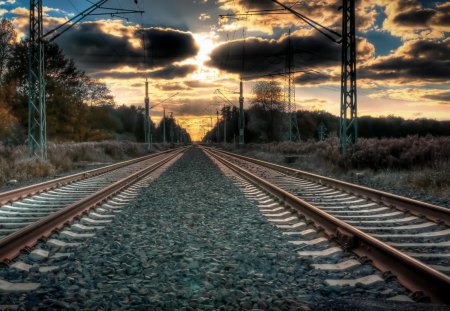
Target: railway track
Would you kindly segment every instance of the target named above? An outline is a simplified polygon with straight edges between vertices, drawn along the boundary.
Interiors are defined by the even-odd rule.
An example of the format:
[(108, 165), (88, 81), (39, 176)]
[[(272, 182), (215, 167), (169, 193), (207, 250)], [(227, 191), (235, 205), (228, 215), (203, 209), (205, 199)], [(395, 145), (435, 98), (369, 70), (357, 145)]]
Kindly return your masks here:
[[(8, 264), (24, 250), (29, 250), (42, 239), (49, 237), (54, 232), (60, 230), (65, 226), (107, 200), (141, 180), (185, 151), (185, 148), (178, 148), (127, 161), (101, 168), (18, 189), (13, 190), (0, 194), (0, 262)], [(121, 198), (117, 196), (116, 200), (120, 203)]]
[[(246, 182), (241, 182), (245, 194), (260, 201), (261, 210), (269, 219), (280, 227), (287, 230), (286, 234), (302, 238), (292, 242), (307, 247), (319, 247), (319, 251), (299, 254), (319, 255), (327, 252), (332, 255), (339, 250), (332, 247), (324, 249), (319, 246), (328, 240), (322, 237), (308, 238), (310, 233), (309, 224), (311, 223), (331, 240), (337, 242), (344, 250), (351, 251), (360, 257), (370, 259), (375, 267), (384, 272), (385, 276), (394, 275), (407, 288), (412, 291), (416, 300), (430, 299), (434, 302), (450, 304), (448, 293), (450, 288), (450, 210), (445, 208), (321, 176), (316, 175), (231, 153), (211, 148), (202, 148), (208, 155), (244, 178)], [(358, 263), (348, 261), (317, 267), (317, 269), (343, 270), (350, 269)]]

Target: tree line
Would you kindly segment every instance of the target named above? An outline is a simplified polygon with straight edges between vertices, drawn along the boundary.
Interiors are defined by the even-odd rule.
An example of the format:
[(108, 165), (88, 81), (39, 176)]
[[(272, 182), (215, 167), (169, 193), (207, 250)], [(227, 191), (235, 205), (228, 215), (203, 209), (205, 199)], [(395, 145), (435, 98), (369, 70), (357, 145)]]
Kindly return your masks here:
[[(289, 116), (284, 99), (282, 86), (276, 81), (259, 81), (253, 86), (250, 107), (244, 111), (245, 119), (245, 142), (250, 143), (261, 143), (287, 141), (289, 137)], [(364, 116), (358, 118), (358, 125), (359, 137), (368, 138), (400, 138), (414, 135), (423, 136), (429, 135), (436, 136), (450, 136), (450, 121), (440, 121), (422, 118), (410, 120), (390, 115), (386, 117), (376, 117)], [(295, 112), (301, 141), (324, 139), (338, 136), (339, 126), (339, 117), (324, 111), (315, 111), (299, 110)], [(223, 107), (220, 111), (221, 119), (204, 137), (203, 141), (223, 142), (226, 137), (226, 142), (237, 142), (239, 133), (239, 108), (229, 105)]]
[[(112, 139), (126, 139), (140, 142), (144, 142), (144, 110), (142, 106), (133, 106), (117, 105), (111, 92), (105, 84), (89, 77), (82, 71), (77, 69), (73, 60), (66, 58), (60, 48), (55, 43), (46, 43), (45, 48), (47, 134), (49, 139), (54, 142), (67, 141), (86, 141)], [(24, 144), (27, 138), (28, 116), (28, 44), (26, 40), (18, 41), (16, 33), (10, 20), (3, 18), (0, 22), (0, 141), (4, 144)], [(167, 125), (166, 141), (171, 142), (171, 128), (173, 142), (183, 138), (189, 142), (190, 138), (185, 129), (177, 125), (175, 119), (167, 117), (157, 124), (150, 120), (153, 136), (153, 142), (163, 142), (163, 124)]]

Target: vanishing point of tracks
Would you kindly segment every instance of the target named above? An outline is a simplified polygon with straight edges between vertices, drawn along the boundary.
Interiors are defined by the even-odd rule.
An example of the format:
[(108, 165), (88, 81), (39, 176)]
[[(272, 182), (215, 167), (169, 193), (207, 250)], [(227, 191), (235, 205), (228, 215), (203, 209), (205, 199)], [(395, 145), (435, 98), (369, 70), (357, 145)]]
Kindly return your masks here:
[[(328, 238), (337, 242), (343, 248), (371, 261), (375, 267), (386, 273), (392, 273), (406, 287), (420, 297), (425, 295), (435, 302), (450, 304), (449, 292), (450, 288), (450, 210), (442, 207), (324, 177), (215, 149), (203, 148), (209, 155), (268, 194), (266, 204), (275, 201), (279, 203), (266, 205), (262, 211), (271, 219), (280, 223), (282, 228), (294, 229), (298, 231), (310, 224), (321, 230)], [(319, 244), (327, 240), (322, 238), (310, 240), (306, 239), (297, 244), (312, 245)], [(349, 268), (356, 263), (347, 262), (333, 266), (329, 269), (342, 269)], [(260, 192), (250, 187), (246, 194), (255, 195)], [(337, 248), (331, 248), (323, 251), (332, 254)], [(300, 236), (308, 234), (309, 230), (305, 230)]]
[(28, 250), (41, 240), (47, 238), (54, 232), (61, 229), (67, 224), (87, 213), (92, 209), (139, 181), (183, 152), (185, 148), (165, 151), (101, 168), (53, 180), (30, 186), (13, 190), (0, 194), (0, 262), (9, 263), (24, 250)]

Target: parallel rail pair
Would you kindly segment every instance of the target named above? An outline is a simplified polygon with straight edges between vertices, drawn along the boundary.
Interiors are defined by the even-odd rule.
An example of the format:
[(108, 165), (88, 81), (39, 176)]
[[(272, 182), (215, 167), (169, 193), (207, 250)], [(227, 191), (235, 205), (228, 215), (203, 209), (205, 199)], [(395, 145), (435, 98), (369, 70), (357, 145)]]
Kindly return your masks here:
[(309, 173), (225, 151), (209, 148), (204, 148), (205, 151), (222, 163), (240, 175), (264, 190), (276, 198), (287, 207), (315, 223), (317, 227), (322, 228), (328, 237), (335, 240), (346, 249), (361, 257), (366, 257), (372, 260), (374, 266), (383, 272), (388, 271), (392, 272), (404, 286), (413, 292), (422, 292), (434, 302), (450, 304), (450, 277), (361, 230), (338, 218), (297, 196), (274, 184), (237, 164), (232, 163), (231, 159), (237, 159), (258, 165), (264, 168), (269, 169), (291, 176), (311, 181), (350, 193), (378, 203), (390, 206), (403, 211), (407, 210), (416, 215), (425, 217), (433, 221), (450, 226), (450, 210), (445, 208), (396, 195)]
[(143, 178), (171, 160), (186, 149), (184, 148), (177, 148), (179, 149), (165, 151), (93, 170), (22, 188), (0, 194), (0, 201), (2, 204), (14, 202), (21, 199), (85, 179), (103, 174), (160, 156), (166, 156), (155, 163), (121, 179), (100, 190), (54, 212), (45, 217), (10, 234), (0, 240), (0, 262), (7, 264), (12, 260), (19, 255), (21, 251), (29, 249), (41, 240), (47, 238), (54, 232), (62, 229), (65, 225), (70, 223), (76, 219), (110, 198), (127, 187)]

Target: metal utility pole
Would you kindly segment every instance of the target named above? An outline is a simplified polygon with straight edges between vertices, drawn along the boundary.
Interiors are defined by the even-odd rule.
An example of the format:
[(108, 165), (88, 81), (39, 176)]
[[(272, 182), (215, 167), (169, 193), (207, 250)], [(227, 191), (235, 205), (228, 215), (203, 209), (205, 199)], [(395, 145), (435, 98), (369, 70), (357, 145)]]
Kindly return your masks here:
[(342, 24), (342, 53), (341, 76), (341, 98), (340, 121), (340, 127), (339, 131), (340, 135), (340, 152), (344, 153), (349, 146), (357, 142), (358, 135), (357, 122), (357, 98), (356, 75), (356, 38), (355, 33), (356, 29), (355, 18), (355, 0), (343, 0), (343, 4), (342, 9), (343, 13)]
[(226, 138), (227, 134), (227, 115), (228, 114), (224, 113), (224, 119), (223, 117), (224, 121), (224, 144), (226, 144), (227, 140)]
[(220, 135), (219, 122), (219, 112), (217, 109), (217, 117), (216, 128), (217, 142), (221, 141), (220, 140), (219, 135)]
[(170, 128), (170, 139), (172, 145), (174, 142), (174, 127), (173, 112), (170, 112), (170, 121), (171, 119)]
[[(224, 143), (226, 143), (226, 126), (228, 113), (226, 113), (225, 107), (226, 107), (225, 103), (223, 107), (224, 115)], [(219, 93), (221, 95), (223, 100), (227, 103), (228, 103), (229, 107), (235, 107), (233, 103), (219, 90), (221, 89), (216, 89), (215, 93), (216, 92)], [(238, 121), (240, 121), (239, 119)]]
[(286, 66), (285, 68), (286, 72), (285, 76), (287, 87), (287, 96), (288, 106), (289, 128), (289, 141), (300, 141), (300, 136), (298, 124), (296, 107), (295, 100), (295, 83), (294, 79), (295, 77), (293, 69), (294, 63), (294, 55), (291, 42), (291, 31), (289, 28), (288, 41), (287, 51), (286, 58)]
[(144, 122), (145, 142), (146, 145), (149, 150), (151, 146), (151, 131), (150, 114), (149, 116), (150, 110), (149, 104), (148, 85), (148, 81), (146, 78), (145, 85), (145, 118)]
[[(44, 34), (43, 31), (43, 7), (42, 0), (30, 0), (29, 37), (29, 41), (28, 58), (29, 62), (28, 75), (28, 90), (29, 94), (28, 103), (28, 151), (30, 156), (37, 156), (45, 160), (47, 157), (46, 105), (45, 98), (46, 94), (45, 89), (45, 43), (53, 41), (67, 31), (86, 17), (93, 15), (104, 15), (117, 16), (117, 14), (126, 14), (143, 13), (143, 11), (118, 9), (102, 7), (109, 0), (101, 0), (94, 3), (83, 11), (67, 20), (60, 25)], [(101, 13), (92, 13), (97, 9), (102, 9), (106, 11)]]
[(327, 133), (327, 129), (322, 120), (319, 124), (318, 129), (318, 133), (319, 141), (324, 141), (326, 139)]
[(166, 144), (166, 121), (165, 108), (163, 108), (163, 144)]
[(47, 157), (46, 121), (45, 88), (45, 68), (43, 34), (43, 11), (42, 0), (30, 0), (30, 19), (29, 28), (30, 38), (28, 55), (29, 59), (28, 78), (29, 95), (28, 102), (28, 151), (30, 156), (37, 156), (45, 160)]
[(239, 106), (239, 145), (244, 145), (245, 141), (244, 137), (245, 121), (244, 106), (243, 108), (244, 103), (243, 90), (243, 82), (241, 77), (240, 83), (240, 87)]

